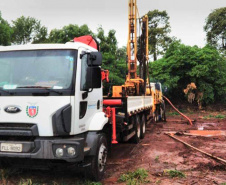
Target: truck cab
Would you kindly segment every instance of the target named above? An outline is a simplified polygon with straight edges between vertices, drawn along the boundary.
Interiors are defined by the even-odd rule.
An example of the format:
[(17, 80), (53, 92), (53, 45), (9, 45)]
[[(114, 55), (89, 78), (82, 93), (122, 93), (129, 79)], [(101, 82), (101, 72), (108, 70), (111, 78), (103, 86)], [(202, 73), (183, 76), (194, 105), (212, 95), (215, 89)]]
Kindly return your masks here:
[[(106, 156), (107, 148), (106, 139), (102, 133), (104, 126), (108, 123), (108, 119), (103, 111), (103, 97), (101, 75), (101, 71), (100, 67), (102, 58), (100, 52), (96, 49), (86, 44), (79, 42), (70, 42), (65, 44), (33, 44), (18, 46), (14, 46), (0, 47), (0, 158), (24, 158), (41, 159), (62, 160), (68, 162), (81, 162), (88, 157), (91, 158), (90, 164), (91, 168), (96, 168), (91, 174), (97, 181), (101, 177), (106, 160)], [(95, 155), (101, 150), (103, 154)], [(96, 160), (100, 160), (99, 164)]]

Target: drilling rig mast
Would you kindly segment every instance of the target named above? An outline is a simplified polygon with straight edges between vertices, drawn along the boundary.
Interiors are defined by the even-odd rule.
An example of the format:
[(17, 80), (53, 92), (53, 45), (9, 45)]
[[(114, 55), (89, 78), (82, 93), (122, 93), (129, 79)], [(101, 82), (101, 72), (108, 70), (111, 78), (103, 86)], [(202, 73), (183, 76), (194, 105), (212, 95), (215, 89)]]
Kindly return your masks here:
[[(129, 21), (128, 28), (128, 34), (127, 53), (127, 57), (128, 73), (126, 77), (126, 81), (124, 85), (120, 86), (113, 86), (113, 97), (137, 96), (146, 95), (147, 95), (146, 86), (148, 75), (147, 67), (148, 61), (148, 16), (146, 15), (142, 18), (141, 19), (138, 17), (137, 0), (129, 0), (128, 5), (128, 23)], [(139, 29), (141, 29), (141, 35), (137, 36), (138, 29), (137, 25), (139, 20)], [(137, 73), (137, 64), (139, 61), (139, 76)]]

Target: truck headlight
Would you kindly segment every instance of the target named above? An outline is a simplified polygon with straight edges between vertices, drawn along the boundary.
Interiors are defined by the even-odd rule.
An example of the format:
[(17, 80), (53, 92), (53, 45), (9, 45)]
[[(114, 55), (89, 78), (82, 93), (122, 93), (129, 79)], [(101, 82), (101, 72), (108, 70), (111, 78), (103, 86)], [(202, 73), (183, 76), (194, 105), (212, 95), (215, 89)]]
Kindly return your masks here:
[(56, 151), (56, 156), (59, 157), (63, 157), (64, 153), (63, 149), (61, 148), (57, 148)]
[(75, 156), (76, 153), (75, 148), (71, 147), (70, 146), (67, 150), (67, 153), (71, 156)]

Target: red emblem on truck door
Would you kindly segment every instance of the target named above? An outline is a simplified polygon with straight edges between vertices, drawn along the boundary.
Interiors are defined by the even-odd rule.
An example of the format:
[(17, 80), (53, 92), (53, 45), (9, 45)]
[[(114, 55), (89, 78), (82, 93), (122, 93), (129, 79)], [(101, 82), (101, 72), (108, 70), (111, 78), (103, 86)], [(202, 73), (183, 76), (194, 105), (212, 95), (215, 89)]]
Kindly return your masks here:
[(37, 106), (31, 105), (33, 106), (27, 106), (26, 111), (27, 115), (31, 118), (35, 118), (33, 117), (37, 116), (39, 107)]

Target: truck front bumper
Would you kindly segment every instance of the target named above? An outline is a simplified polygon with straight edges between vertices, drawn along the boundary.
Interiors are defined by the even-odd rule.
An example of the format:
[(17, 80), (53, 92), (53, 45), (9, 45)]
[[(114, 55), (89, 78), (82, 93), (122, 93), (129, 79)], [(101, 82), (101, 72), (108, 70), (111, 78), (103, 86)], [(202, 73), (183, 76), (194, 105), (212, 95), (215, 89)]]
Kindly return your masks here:
[[(0, 143), (1, 147), (4, 142), (4, 146), (8, 144), (18, 144), (23, 147), (22, 148), (20, 152), (14, 152), (2, 151), (2, 147), (0, 153), (0, 158), (3, 157), (21, 158), (42, 159), (64, 160), (70, 162), (78, 162), (83, 160), (84, 158), (85, 138), (83, 137), (58, 138), (57, 137), (45, 138), (44, 138), (39, 137), (32, 141), (13, 141), (1, 140)], [(75, 152), (71, 152), (74, 153), (70, 155), (68, 151), (68, 147), (70, 151), (73, 147)], [(59, 152), (60, 150), (60, 156), (58, 151), (58, 155), (56, 154), (57, 148)]]

